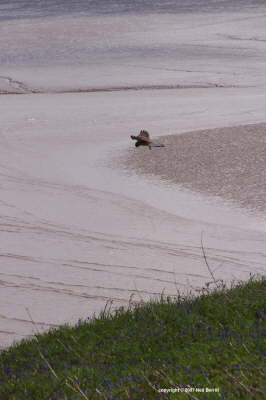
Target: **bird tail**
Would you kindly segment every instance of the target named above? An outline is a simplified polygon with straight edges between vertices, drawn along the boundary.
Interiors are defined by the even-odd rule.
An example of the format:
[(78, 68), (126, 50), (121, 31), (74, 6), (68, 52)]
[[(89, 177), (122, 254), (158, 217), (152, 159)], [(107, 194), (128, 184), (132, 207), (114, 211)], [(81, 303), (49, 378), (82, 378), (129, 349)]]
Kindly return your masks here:
[(149, 146), (152, 147), (165, 147), (165, 145), (163, 144), (150, 143)]

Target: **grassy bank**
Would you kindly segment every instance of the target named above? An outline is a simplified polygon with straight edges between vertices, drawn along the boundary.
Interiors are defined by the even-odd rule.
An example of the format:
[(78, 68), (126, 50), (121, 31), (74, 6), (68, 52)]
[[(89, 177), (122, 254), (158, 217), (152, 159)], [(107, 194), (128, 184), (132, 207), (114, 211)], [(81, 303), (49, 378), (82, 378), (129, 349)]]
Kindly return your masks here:
[(128, 399), (132, 400), (181, 399), (262, 399), (266, 397), (265, 339), (266, 329), (266, 279), (236, 285), (232, 290), (220, 290), (194, 298), (178, 298), (174, 301), (166, 299), (146, 304), (127, 311), (120, 310), (113, 316), (102, 314), (99, 318), (86, 322), (82, 322), (74, 327), (64, 326), (58, 330), (37, 336), (34, 340), (24, 341), (0, 353), (0, 400), (45, 400), (100, 399), (109, 400)]

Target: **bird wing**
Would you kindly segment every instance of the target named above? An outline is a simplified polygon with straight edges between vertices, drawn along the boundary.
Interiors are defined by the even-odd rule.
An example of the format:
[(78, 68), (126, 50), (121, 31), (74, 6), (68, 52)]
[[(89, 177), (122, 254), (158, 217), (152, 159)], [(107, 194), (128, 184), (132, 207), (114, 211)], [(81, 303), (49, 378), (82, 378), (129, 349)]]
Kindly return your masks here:
[(137, 140), (139, 142), (151, 143), (150, 136), (149, 138), (149, 133), (147, 131), (143, 130), (141, 130), (138, 136), (131, 135), (131, 139), (133, 140)]
[(139, 134), (139, 136), (149, 138), (149, 133), (145, 130), (141, 130)]
[(151, 143), (149, 142), (151, 142), (149, 138), (145, 136), (138, 135), (137, 140), (141, 142)]
[(143, 130), (141, 130), (137, 138), (138, 138), (139, 141), (144, 141), (142, 142), (150, 143), (151, 141), (149, 135), (149, 133), (147, 131)]

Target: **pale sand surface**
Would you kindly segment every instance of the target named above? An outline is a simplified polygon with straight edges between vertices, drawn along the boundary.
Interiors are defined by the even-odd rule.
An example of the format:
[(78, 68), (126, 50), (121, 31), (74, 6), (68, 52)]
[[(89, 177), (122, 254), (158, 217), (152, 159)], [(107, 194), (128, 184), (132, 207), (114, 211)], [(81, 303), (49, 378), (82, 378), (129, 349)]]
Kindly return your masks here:
[(220, 128), (189, 132), (184, 134), (165, 136), (154, 141), (164, 143), (166, 147), (150, 150), (144, 147), (136, 149), (132, 148), (128, 151), (125, 160), (127, 167), (139, 173), (158, 176), (164, 180), (172, 182), (195, 191), (217, 196), (235, 202), (242, 207), (246, 207), (261, 212), (266, 212), (266, 123), (226, 128)]
[[(112, 300), (112, 308), (127, 304), (129, 300), (142, 301), (161, 294), (176, 295), (178, 288), (183, 291), (201, 287), (211, 279), (203, 259), (201, 247), (201, 235), (204, 231), (204, 244), (209, 262), (217, 279), (228, 281), (248, 278), (250, 273), (265, 274), (266, 238), (265, 226), (252, 217), (245, 218), (209, 205), (200, 195), (190, 196), (183, 190), (178, 190), (177, 185), (164, 185), (162, 181), (155, 185), (143, 175), (127, 176), (121, 168), (113, 169), (105, 164), (130, 149), (134, 157), (158, 155), (162, 149), (165, 155), (171, 147), (137, 152), (128, 134), (148, 125), (152, 118), (156, 123), (155, 137), (163, 132), (168, 120), (170, 132), (174, 132), (176, 126), (187, 130), (188, 114), (195, 97), (194, 113), (203, 117), (197, 124), (207, 125), (207, 115), (202, 115), (201, 108), (213, 104), (212, 120), (209, 124), (221, 124), (222, 113), (227, 113), (228, 91), (217, 89), (185, 92), (161, 91), (125, 93), (70, 94), (12, 95), (2, 97), (0, 147), (1, 151), (0, 176), (1, 180), (0, 219), (0, 281), (0, 347), (8, 346), (14, 341), (34, 334), (37, 325), (39, 332), (66, 322), (72, 323), (101, 311), (108, 300)], [(259, 108), (262, 96), (249, 94), (237, 97), (238, 114), (227, 117), (236, 124), (251, 106)], [(174, 112), (178, 107), (183, 123)], [(154, 111), (163, 109), (164, 118)], [(143, 112), (145, 101), (151, 107)], [(215, 100), (223, 95), (222, 104)], [(90, 112), (90, 124), (88, 127), (88, 108)], [(139, 118), (134, 117), (139, 106)], [(30, 310), (34, 325), (26, 310)], [(258, 111), (254, 118), (263, 117)]]
[[(202, 255), (201, 242), (202, 231), (207, 256), (216, 278), (227, 282), (249, 278), (250, 274), (266, 274), (266, 225), (261, 216), (246, 215), (245, 210), (212, 204), (213, 197), (187, 190), (174, 183), (165, 184), (159, 175), (124, 174), (127, 162), (119, 160), (130, 148), (133, 157), (140, 157), (138, 164), (150, 164), (151, 157), (166, 156), (175, 166), (177, 157), (185, 156), (177, 149), (177, 154), (169, 144), (178, 140), (188, 143), (196, 132), (179, 138), (166, 137), (168, 145), (165, 149), (136, 150), (129, 137), (145, 127), (154, 137), (200, 130), (265, 122), (266, 109), (265, 40), (266, 10), (264, 6), (243, 7), (243, 0), (234, 2), (235, 11), (231, 13), (227, 7), (214, 13), (200, 7), (204, 12), (157, 14), (152, 6), (151, 12), (126, 15), (110, 14), (111, 1), (100, 2), (107, 6), (108, 14), (88, 18), (87, 14), (50, 17), (38, 11), (39, 19), (24, 18), (1, 20), (0, 51), (0, 91), (19, 94), (1, 95), (0, 136), (0, 285), (0, 348), (33, 334), (66, 322), (73, 323), (103, 310), (107, 301), (112, 300), (112, 309), (122, 305), (128, 306), (129, 299), (137, 302), (162, 295), (176, 295), (178, 289), (184, 291), (201, 287), (211, 279)], [(190, 150), (183, 166), (188, 177), (200, 157)], [(102, 90), (96, 93), (77, 93), (92, 88)], [(103, 92), (103, 90), (120, 87), (128, 90)], [(109, 167), (114, 159), (120, 162), (119, 168)], [(1, 12), (9, 13), (10, 7), (0, 6)], [(233, 149), (220, 143), (226, 154)], [(60, 0), (52, 0), (53, 8)], [(257, 152), (262, 146), (253, 144)], [(41, 2), (46, 10), (48, 2)], [(17, 10), (17, 1), (11, 8)], [(84, 2), (77, 0), (75, 7)]]

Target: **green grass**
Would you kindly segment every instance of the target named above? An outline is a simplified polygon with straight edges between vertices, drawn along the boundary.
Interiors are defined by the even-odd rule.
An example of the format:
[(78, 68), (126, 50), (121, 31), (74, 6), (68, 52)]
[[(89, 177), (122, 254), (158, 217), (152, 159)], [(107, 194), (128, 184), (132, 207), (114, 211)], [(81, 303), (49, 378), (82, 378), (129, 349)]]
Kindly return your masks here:
[[(222, 289), (193, 298), (162, 299), (127, 310), (120, 310), (113, 315), (103, 314), (96, 319), (86, 322), (81, 322), (74, 327), (63, 326), (59, 329), (38, 335), (33, 340), (23, 341), (0, 353), (0, 400), (52, 400), (101, 399), (108, 400), (128, 399), (132, 400), (181, 399), (266, 399), (266, 350), (265, 346), (266, 324), (266, 282), (265, 278), (238, 285), (229, 290)], [(159, 392), (158, 389), (171, 389), (181, 392), (172, 393)], [(206, 393), (207, 388), (217, 388), (220, 392)], [(188, 393), (182, 391), (189, 386), (194, 390)], [(196, 388), (206, 390), (198, 393)]]

